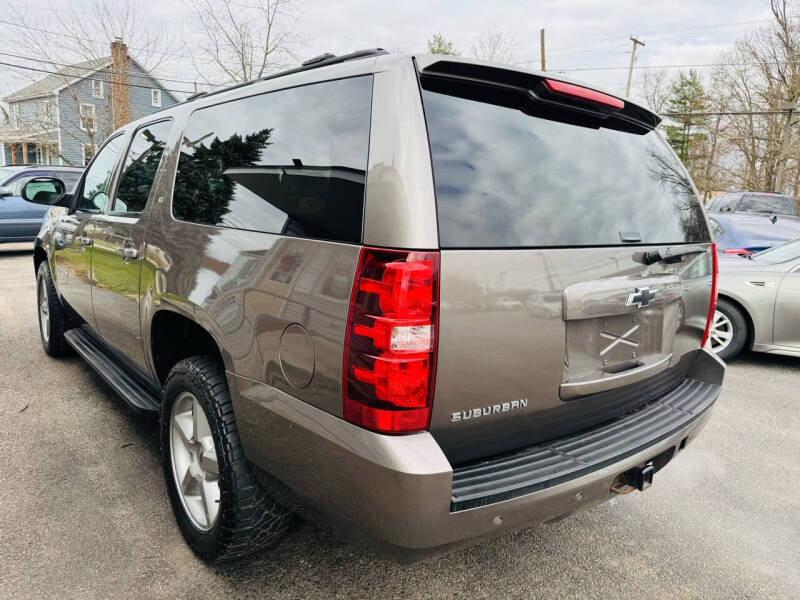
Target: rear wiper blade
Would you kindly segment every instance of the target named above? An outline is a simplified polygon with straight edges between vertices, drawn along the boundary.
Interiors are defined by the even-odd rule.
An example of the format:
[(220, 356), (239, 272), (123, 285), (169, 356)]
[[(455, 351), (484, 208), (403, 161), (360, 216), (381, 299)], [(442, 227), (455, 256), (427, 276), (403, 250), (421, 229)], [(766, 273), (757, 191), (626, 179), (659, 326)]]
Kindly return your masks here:
[(633, 257), (634, 261), (647, 265), (651, 265), (658, 262), (673, 263), (680, 262), (683, 256), (692, 254), (705, 253), (708, 249), (702, 246), (696, 245), (688, 245), (686, 246), (669, 247), (643, 252), (635, 253)]

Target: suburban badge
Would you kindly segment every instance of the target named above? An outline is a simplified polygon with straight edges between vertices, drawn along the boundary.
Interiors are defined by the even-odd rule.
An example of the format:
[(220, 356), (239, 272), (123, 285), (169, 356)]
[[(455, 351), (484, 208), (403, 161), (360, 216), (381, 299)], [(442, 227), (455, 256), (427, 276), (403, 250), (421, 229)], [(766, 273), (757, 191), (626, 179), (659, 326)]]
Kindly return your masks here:
[(528, 398), (523, 398), (510, 402), (505, 402), (501, 404), (495, 404), (451, 413), (451, 422), (457, 422), (507, 412), (521, 408), (527, 407), (528, 402)]

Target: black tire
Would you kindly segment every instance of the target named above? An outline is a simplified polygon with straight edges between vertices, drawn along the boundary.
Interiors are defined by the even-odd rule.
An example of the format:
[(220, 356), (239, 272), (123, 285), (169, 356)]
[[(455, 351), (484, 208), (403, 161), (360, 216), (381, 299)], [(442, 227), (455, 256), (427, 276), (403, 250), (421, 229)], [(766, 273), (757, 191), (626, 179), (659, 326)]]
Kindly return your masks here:
[(737, 356), (742, 350), (746, 343), (748, 335), (748, 328), (746, 318), (738, 308), (728, 301), (724, 299), (718, 299), (716, 310), (723, 314), (728, 320), (732, 329), (732, 338), (729, 345), (716, 353), (721, 359), (727, 361)]
[[(42, 345), (47, 354), (54, 357), (60, 357), (67, 353), (69, 348), (64, 339), (64, 333), (67, 327), (67, 318), (59, 299), (54, 285), (48, 262), (44, 259), (39, 266), (37, 272), (37, 317)], [(47, 316), (43, 323), (42, 294), (46, 294)]]
[[(160, 432), (164, 475), (171, 504), (180, 529), (187, 543), (198, 556), (207, 562), (222, 562), (240, 559), (276, 542), (286, 530), (291, 520), (291, 513), (271, 499), (258, 483), (243, 452), (223, 368), (212, 357), (196, 356), (179, 361), (169, 373), (165, 385), (160, 417)], [(209, 530), (204, 531), (195, 526), (185, 509), (177, 488), (171, 453), (170, 423), (173, 403), (185, 390), (194, 395), (202, 408), (209, 425), (216, 450), (220, 493), (219, 512), (215, 522)]]

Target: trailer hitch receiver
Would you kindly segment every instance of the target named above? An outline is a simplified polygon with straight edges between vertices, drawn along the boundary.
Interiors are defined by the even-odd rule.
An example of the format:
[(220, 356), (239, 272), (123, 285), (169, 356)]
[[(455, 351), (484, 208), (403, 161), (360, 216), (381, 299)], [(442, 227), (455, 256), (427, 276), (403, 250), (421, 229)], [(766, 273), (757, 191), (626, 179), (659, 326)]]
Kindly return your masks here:
[(627, 484), (640, 491), (643, 491), (649, 488), (652, 484), (655, 471), (652, 460), (643, 465), (635, 467), (623, 473), (622, 478)]

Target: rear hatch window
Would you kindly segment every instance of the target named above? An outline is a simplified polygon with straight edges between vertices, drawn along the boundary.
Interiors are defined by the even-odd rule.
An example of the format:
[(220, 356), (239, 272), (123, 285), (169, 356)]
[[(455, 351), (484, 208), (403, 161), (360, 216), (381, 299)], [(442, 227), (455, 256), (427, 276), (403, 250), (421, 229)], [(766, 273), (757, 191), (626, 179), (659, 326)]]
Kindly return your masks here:
[(577, 125), (569, 122), (531, 116), (520, 109), (424, 89), (422, 93), (429, 134), (435, 181), (440, 239), (442, 248), (496, 248), (676, 244), (709, 241), (709, 234), (696, 193), (682, 165), (656, 132), (641, 133)]
[(743, 195), (737, 207), (737, 211), (754, 212), (763, 212), (773, 214), (794, 215), (798, 215), (797, 205), (793, 197), (783, 195), (771, 194), (759, 194), (747, 193)]

